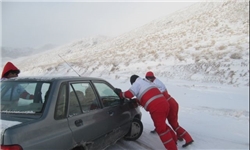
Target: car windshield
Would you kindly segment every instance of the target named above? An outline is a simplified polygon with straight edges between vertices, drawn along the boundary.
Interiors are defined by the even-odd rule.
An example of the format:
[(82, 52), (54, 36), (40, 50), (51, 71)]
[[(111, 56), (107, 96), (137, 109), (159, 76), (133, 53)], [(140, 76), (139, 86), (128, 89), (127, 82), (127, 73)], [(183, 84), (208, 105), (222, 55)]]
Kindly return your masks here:
[(47, 99), (50, 87), (51, 84), (49, 82), (35, 81), (27, 81), (23, 82), (15, 81), (9, 81), (5, 80), (7, 81), (1, 81), (1, 113), (29, 113), (27, 114), (41, 113), (43, 109), (45, 103)]

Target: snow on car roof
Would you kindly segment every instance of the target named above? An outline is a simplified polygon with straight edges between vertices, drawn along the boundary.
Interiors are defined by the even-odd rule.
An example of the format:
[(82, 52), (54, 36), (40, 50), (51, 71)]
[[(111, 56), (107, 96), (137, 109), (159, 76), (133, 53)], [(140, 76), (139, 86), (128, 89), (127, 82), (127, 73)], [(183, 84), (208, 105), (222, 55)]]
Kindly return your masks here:
[(80, 80), (103, 80), (105, 79), (94, 77), (87, 77), (71, 76), (23, 76), (21, 77), (17, 77), (9, 79), (8, 79), (9, 81), (13, 80), (11, 81), (16, 80), (40, 80), (42, 81), (47, 80), (45, 81), (52, 80), (65, 80), (69, 79)]

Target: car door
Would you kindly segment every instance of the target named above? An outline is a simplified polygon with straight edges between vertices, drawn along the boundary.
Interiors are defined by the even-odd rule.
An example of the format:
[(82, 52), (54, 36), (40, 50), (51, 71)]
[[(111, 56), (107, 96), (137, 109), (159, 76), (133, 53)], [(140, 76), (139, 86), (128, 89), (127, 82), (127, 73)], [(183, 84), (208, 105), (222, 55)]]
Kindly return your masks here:
[(110, 118), (108, 121), (110, 121), (113, 123), (109, 123), (108, 130), (109, 133), (107, 138), (105, 139), (105, 143), (107, 144), (111, 144), (122, 137), (127, 133), (129, 128), (130, 128), (131, 118), (131, 114), (130, 114), (128, 105), (122, 102), (122, 101), (119, 97), (113, 90), (113, 89), (110, 84), (106, 82), (102, 82), (98, 81), (100, 82), (93, 82), (93, 83), (100, 98), (105, 113), (109, 114)]
[(104, 140), (108, 126), (110, 126), (111, 122), (110, 115), (106, 113), (104, 109), (102, 109), (100, 103), (94, 90), (92, 85), (88, 82), (73, 82), (69, 84), (69, 94), (68, 101), (69, 99), (68, 118), (69, 126), (72, 131), (74, 139), (77, 144), (85, 143), (93, 149), (102, 149), (104, 145)]

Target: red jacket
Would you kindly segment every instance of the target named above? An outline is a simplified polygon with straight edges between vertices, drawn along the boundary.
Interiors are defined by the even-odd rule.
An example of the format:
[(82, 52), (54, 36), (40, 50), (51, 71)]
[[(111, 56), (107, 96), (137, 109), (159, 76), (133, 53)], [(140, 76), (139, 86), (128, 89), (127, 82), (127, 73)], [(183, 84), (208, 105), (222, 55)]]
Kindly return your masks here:
[(150, 107), (151, 107), (157, 104), (157, 103), (166, 102), (166, 100), (164, 97), (164, 96), (156, 86), (152, 83), (151, 82), (144, 79), (142, 79), (138, 77), (134, 83), (132, 85), (128, 91), (122, 92), (120, 96), (128, 98), (133, 98), (134, 96), (138, 99), (141, 106), (143, 106), (146, 111), (149, 111)]

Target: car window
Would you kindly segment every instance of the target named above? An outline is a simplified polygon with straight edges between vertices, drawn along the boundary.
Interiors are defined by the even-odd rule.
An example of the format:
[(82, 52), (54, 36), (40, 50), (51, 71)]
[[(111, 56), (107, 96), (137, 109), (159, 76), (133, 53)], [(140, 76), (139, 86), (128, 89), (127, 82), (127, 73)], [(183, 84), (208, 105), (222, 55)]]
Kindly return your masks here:
[(69, 101), (69, 116), (74, 116), (82, 113), (82, 111), (80, 107), (80, 103), (79, 101), (83, 99), (83, 92), (78, 90), (76, 91), (73, 90), (72, 86), (72, 84), (70, 88)]
[(89, 84), (85, 91), (85, 103), (86, 103), (91, 106), (88, 108), (91, 110), (99, 109), (100, 108), (100, 104), (94, 91), (93, 87), (90, 85)]
[(92, 87), (91, 87), (90, 83), (71, 83), (70, 86), (69, 102), (70, 101), (69, 115), (77, 115), (82, 113), (86, 113), (92, 110), (100, 108), (99, 101), (98, 103), (97, 98)]
[[(21, 82), (13, 82), (3, 81), (5, 82), (1, 82), (1, 110), (2, 112), (15, 113), (38, 113), (42, 112), (43, 105), (45, 104), (45, 98), (43, 95), (49, 90), (50, 84), (50, 83), (34, 81), (30, 82), (31, 81)], [(35, 96), (31, 99), (30, 100), (30, 95), (34, 95)], [(24, 94), (27, 92), (29, 94)], [(23, 96), (23, 95), (27, 95), (28, 96)]]
[(67, 88), (66, 84), (62, 84), (60, 87), (57, 99), (57, 101), (55, 109), (55, 119), (62, 119), (66, 117), (66, 111), (67, 113), (66, 109), (67, 107), (66, 103), (67, 105), (66, 100), (67, 100), (66, 98)]
[(104, 107), (107, 107), (119, 105), (121, 101), (119, 97), (118, 96), (108, 84), (104, 83), (94, 83), (96, 89), (100, 97)]

